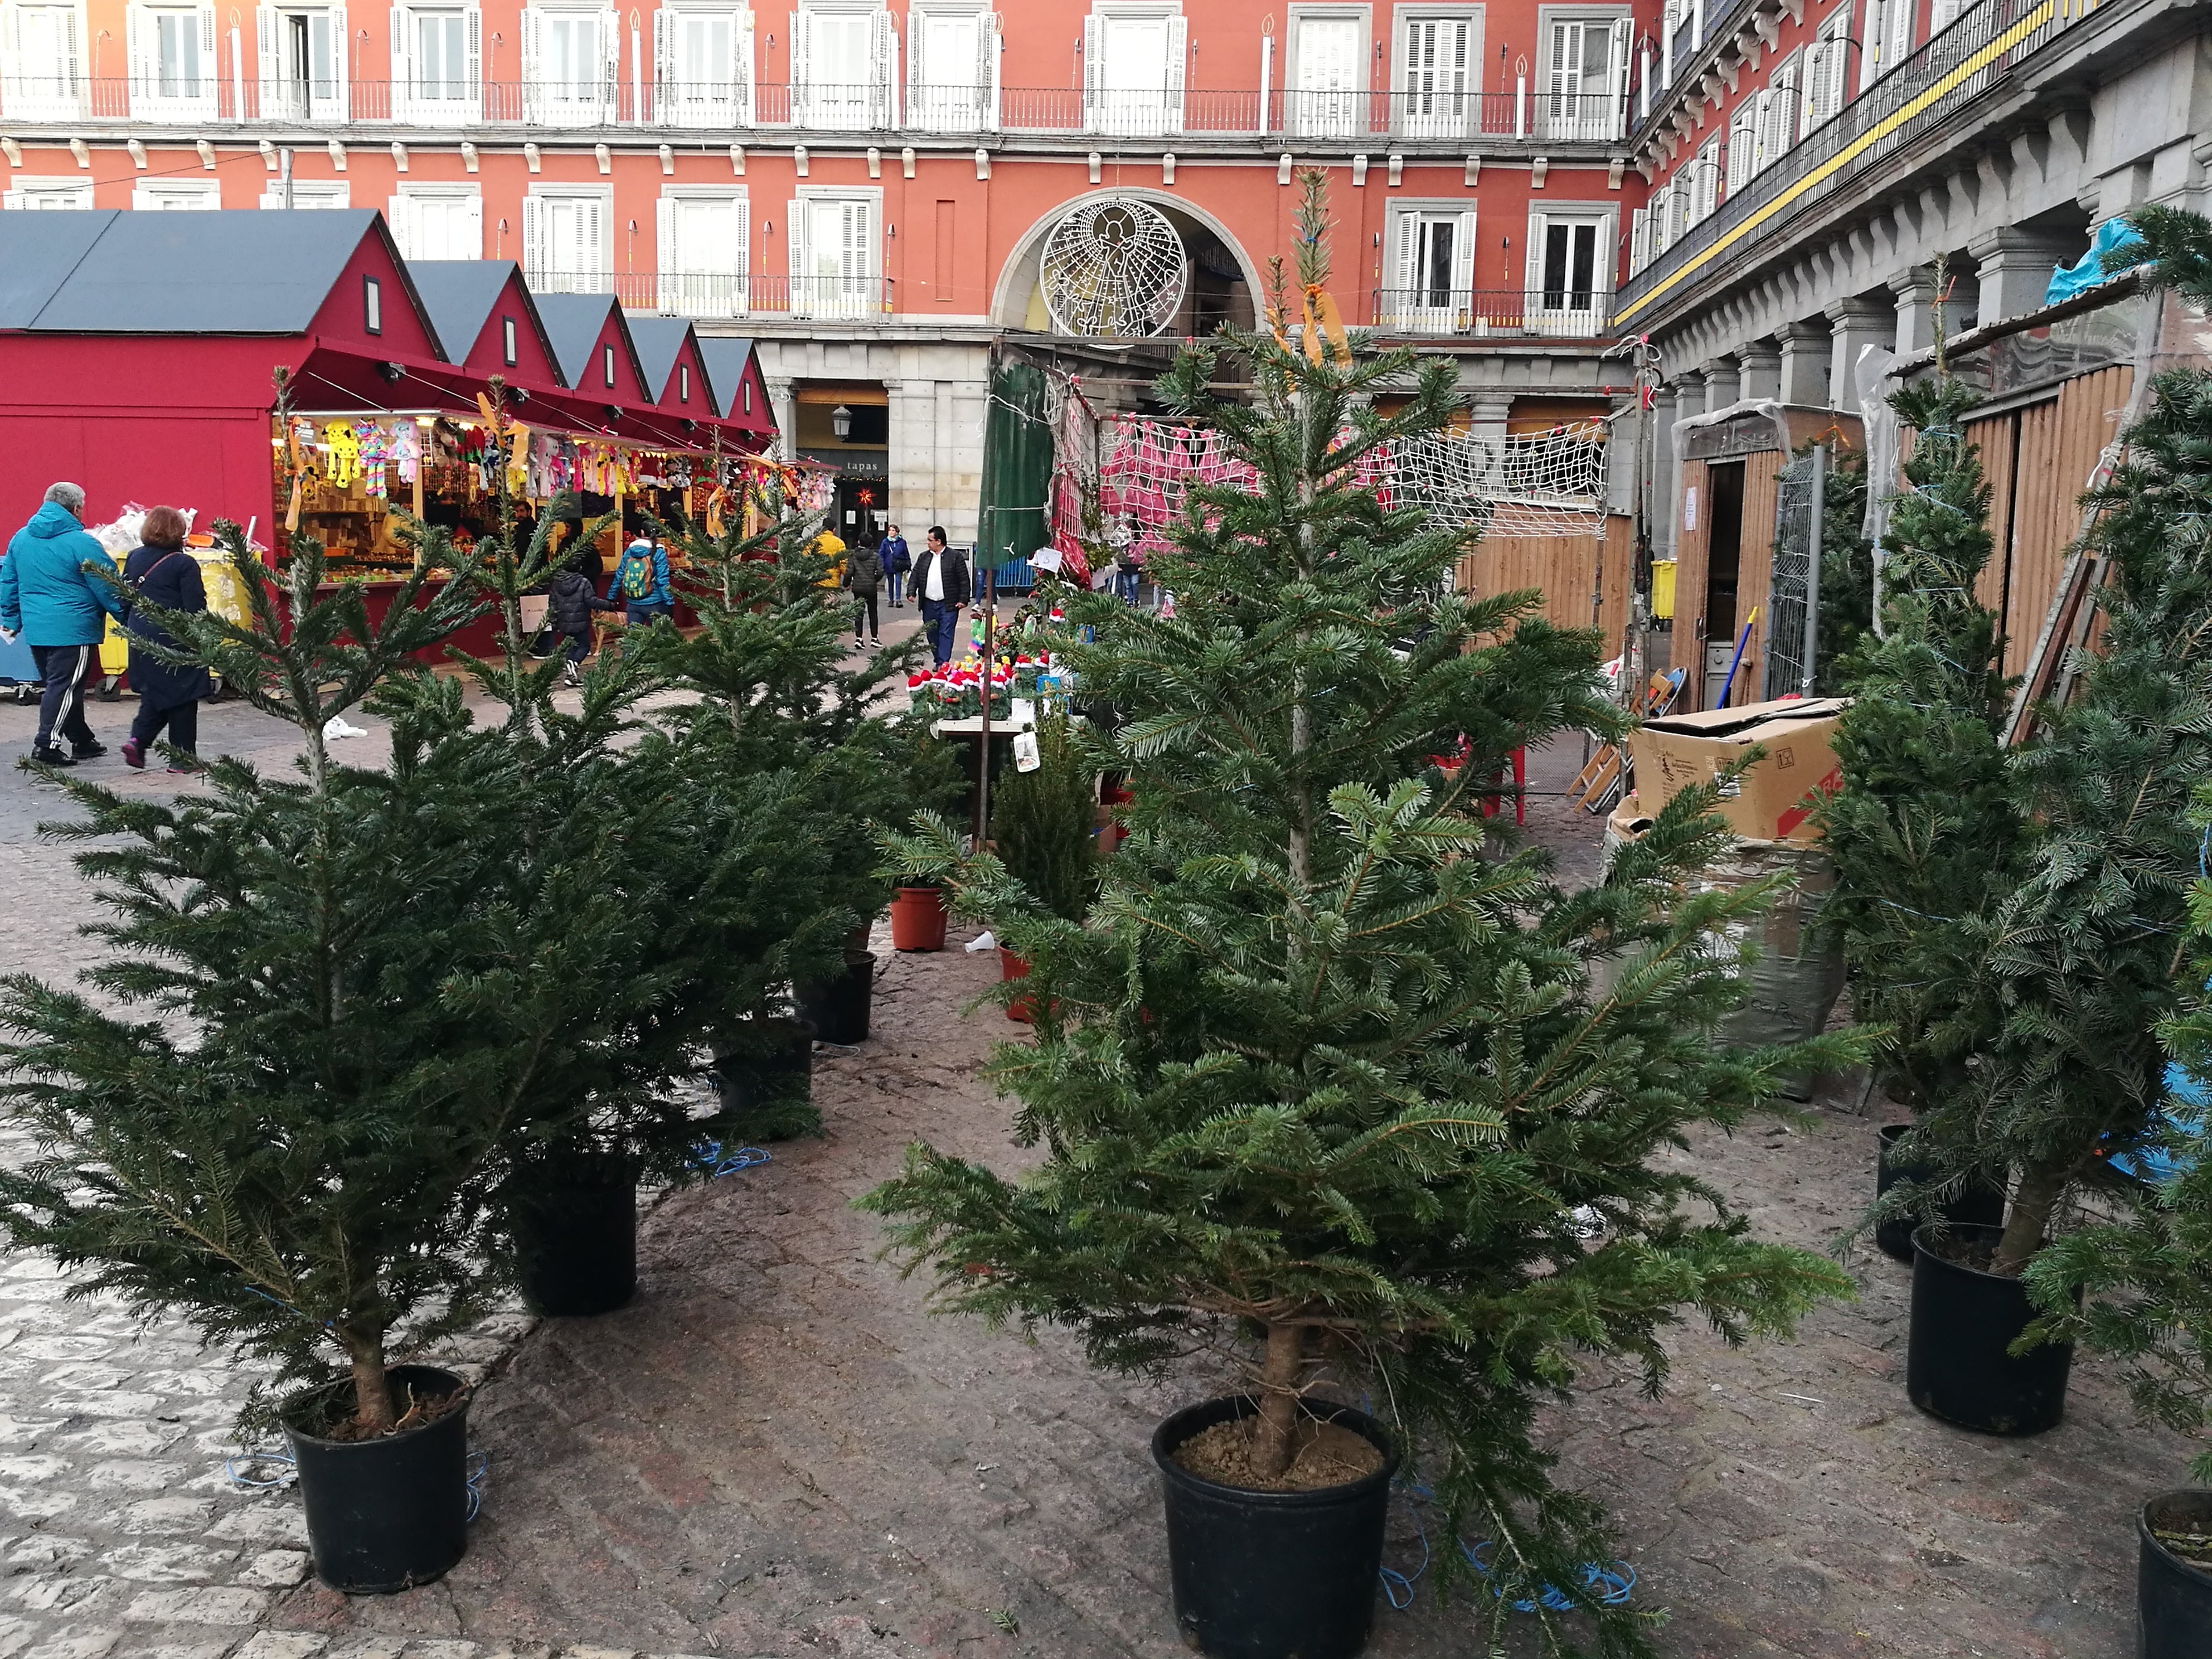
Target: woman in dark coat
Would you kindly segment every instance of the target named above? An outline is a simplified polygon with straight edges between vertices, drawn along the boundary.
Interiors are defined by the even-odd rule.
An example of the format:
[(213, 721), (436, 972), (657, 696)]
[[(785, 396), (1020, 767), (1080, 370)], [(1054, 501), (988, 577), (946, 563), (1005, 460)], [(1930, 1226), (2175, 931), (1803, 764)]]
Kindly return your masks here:
[[(176, 643), (149, 612), (134, 605), (123, 622), (131, 636), (129, 660), (129, 683), (140, 699), (130, 738), (122, 746), (123, 758), (133, 768), (143, 769), (149, 750), (166, 727), (172, 746), (186, 757), (196, 757), (198, 706), (212, 690), (207, 672), (203, 667), (180, 665), (158, 657), (141, 642), (174, 647)], [(123, 576), (134, 596), (169, 612), (204, 612), (207, 607), (200, 566), (183, 547), (187, 525), (180, 512), (167, 507), (156, 507), (147, 513), (142, 529), (143, 544), (128, 556)], [(170, 772), (189, 772), (191, 766), (171, 765)]]

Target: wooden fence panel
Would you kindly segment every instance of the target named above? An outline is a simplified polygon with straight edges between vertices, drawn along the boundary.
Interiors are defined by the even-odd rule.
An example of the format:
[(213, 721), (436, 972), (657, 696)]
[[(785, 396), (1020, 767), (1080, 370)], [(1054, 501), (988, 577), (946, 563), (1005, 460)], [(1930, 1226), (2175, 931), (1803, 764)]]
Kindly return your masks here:
[(1988, 521), (1992, 538), (1992, 551), (1976, 584), (1975, 595), (1981, 605), (1997, 613), (2002, 625), (2014, 523), (2014, 447), (2018, 432), (2017, 411), (1964, 424), (1966, 439), (1978, 447), (1990, 491)]
[(2134, 369), (2120, 364), (2065, 382), (2056, 398), (2021, 411), (2011, 551), (2003, 620), (2006, 631), (2005, 672), (2014, 675), (2024, 671), (2081, 523), (2080, 497), (2130, 396)]
[[(1480, 596), (1533, 588), (1543, 595), (1542, 616), (1558, 626), (1583, 629), (1597, 626), (1607, 656), (1618, 648), (1626, 624), (1633, 534), (1632, 520), (1626, 516), (1608, 517), (1604, 533), (1563, 537), (1486, 537), (1456, 562), (1454, 586), (1460, 592)], [(1592, 603), (1594, 589), (1601, 599), (1594, 618)]]

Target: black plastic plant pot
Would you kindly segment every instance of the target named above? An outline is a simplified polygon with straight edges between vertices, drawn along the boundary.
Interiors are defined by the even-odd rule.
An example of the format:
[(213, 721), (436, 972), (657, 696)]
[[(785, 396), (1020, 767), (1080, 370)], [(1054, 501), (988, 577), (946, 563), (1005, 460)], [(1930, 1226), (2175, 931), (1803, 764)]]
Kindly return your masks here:
[(2185, 1561), (2154, 1534), (2157, 1532), (2212, 1534), (2212, 1491), (2184, 1489), (2160, 1493), (2149, 1499), (2138, 1512), (2139, 1556), (2137, 1659), (2203, 1659), (2212, 1653), (2212, 1571)]
[(773, 1039), (766, 1049), (718, 1059), (714, 1069), (724, 1107), (732, 1111), (743, 1111), (811, 1097), (813, 1048), (818, 1030), (811, 1020), (776, 1018), (765, 1021)]
[(1184, 1644), (1212, 1659), (1348, 1659), (1362, 1651), (1370, 1632), (1396, 1449), (1374, 1419), (1347, 1407), (1310, 1401), (1308, 1412), (1358, 1432), (1383, 1452), (1383, 1468), (1346, 1485), (1307, 1492), (1260, 1492), (1218, 1484), (1181, 1467), (1170, 1454), (1210, 1426), (1256, 1413), (1254, 1399), (1218, 1399), (1188, 1408), (1164, 1420), (1152, 1437), (1152, 1451), (1163, 1479), (1175, 1614)]
[(795, 998), (801, 1015), (817, 1027), (821, 1041), (846, 1047), (864, 1042), (869, 1035), (875, 957), (870, 951), (847, 951), (844, 973), (824, 982), (796, 988)]
[(557, 1176), (521, 1177), (529, 1183), (518, 1192), (509, 1209), (520, 1288), (529, 1308), (543, 1316), (566, 1316), (599, 1315), (622, 1308), (634, 1297), (636, 1286), (636, 1182), (632, 1170), (611, 1159), (600, 1180), (564, 1168)]
[[(2002, 1225), (2006, 1195), (2000, 1189), (1979, 1183), (1966, 1188), (1942, 1206), (1942, 1214), (1951, 1225)], [(1878, 1130), (1877, 1201), (1896, 1185), (1907, 1181), (1927, 1181), (1938, 1173), (1931, 1168), (1896, 1159), (1892, 1152), (1897, 1141), (1913, 1126), (1889, 1124)], [(1908, 1264), (1913, 1261), (1912, 1234), (1921, 1222), (1918, 1216), (1906, 1214), (1877, 1224), (1875, 1242), (1886, 1255)]]
[[(468, 1494), (466, 1473), (467, 1401), (425, 1424), (372, 1440), (349, 1442), (324, 1438), (288, 1422), (285, 1426), (305, 1509), (309, 1545), (316, 1575), (327, 1587), (348, 1594), (392, 1594), (439, 1579), (459, 1561), (465, 1550)], [(427, 1397), (441, 1398), (463, 1388), (459, 1377), (431, 1366), (392, 1366), (388, 1374), (397, 1402), (408, 1390)]]
[[(2007, 1351), (2038, 1315), (2021, 1280), (1981, 1270), (1951, 1258), (1940, 1249), (1932, 1223), (1914, 1232), (1915, 1255), (1908, 1339), (1906, 1389), (1916, 1407), (1954, 1425), (1993, 1435), (2023, 1436), (2047, 1431), (2062, 1420), (2073, 1351), (2070, 1344), (2045, 1343), (2016, 1358)], [(1995, 1225), (1951, 1228), (1943, 1239), (1950, 1246), (1994, 1248), (2002, 1233)]]

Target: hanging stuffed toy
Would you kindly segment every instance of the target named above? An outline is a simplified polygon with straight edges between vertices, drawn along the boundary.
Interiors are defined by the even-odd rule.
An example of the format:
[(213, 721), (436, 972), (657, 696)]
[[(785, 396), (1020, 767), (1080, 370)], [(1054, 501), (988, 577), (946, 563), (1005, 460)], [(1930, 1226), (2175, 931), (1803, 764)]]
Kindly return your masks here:
[(388, 459), (395, 465), (401, 482), (412, 485), (417, 477), (422, 455), (422, 447), (416, 424), (411, 421), (403, 421), (392, 436), (387, 446)]
[(357, 474), (360, 457), (360, 443), (350, 422), (334, 419), (325, 427), (322, 437), (328, 460), (327, 481), (335, 488), (342, 489), (349, 488)]

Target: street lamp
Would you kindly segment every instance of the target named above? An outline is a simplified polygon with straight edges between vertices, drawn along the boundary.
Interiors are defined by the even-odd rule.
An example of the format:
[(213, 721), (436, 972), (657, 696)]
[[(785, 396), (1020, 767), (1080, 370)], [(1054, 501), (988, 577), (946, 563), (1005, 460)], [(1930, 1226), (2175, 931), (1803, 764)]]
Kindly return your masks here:
[(840, 404), (832, 410), (831, 423), (834, 436), (842, 442), (849, 438), (852, 424), (852, 411), (846, 406)]

